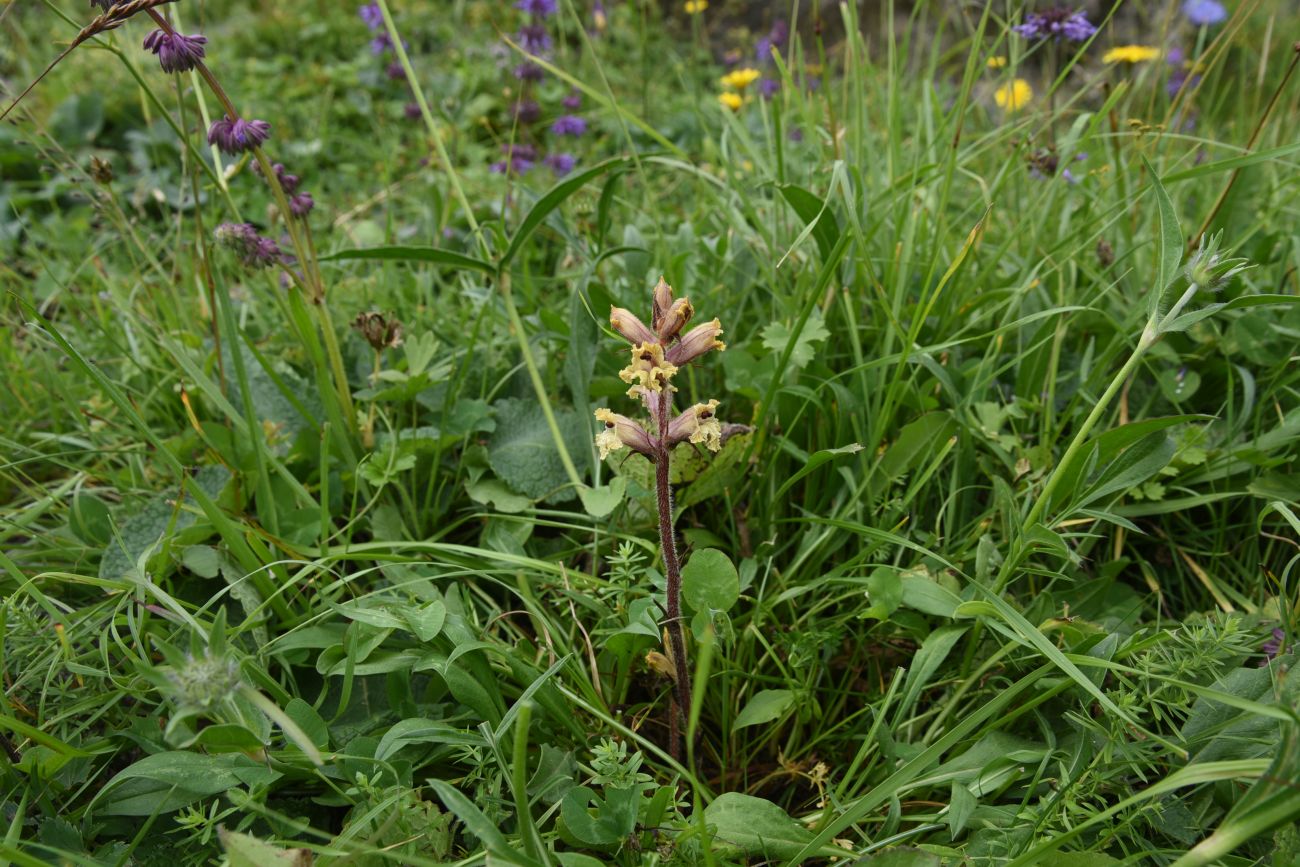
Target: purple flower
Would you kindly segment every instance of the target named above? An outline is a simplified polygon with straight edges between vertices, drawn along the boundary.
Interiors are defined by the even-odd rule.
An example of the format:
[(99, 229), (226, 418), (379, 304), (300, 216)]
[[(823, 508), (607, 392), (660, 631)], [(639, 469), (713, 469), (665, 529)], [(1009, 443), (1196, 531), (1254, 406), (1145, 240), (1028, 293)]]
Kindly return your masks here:
[(422, 116), (422, 112), (417, 102), (407, 102), (404, 107), (404, 114), (407, 119), (413, 120), (418, 119)]
[(1024, 38), (1032, 40), (1052, 38), (1057, 41), (1065, 40), (1077, 42), (1086, 41), (1096, 33), (1096, 29), (1082, 12), (1075, 12), (1066, 7), (1058, 7), (1029, 15), (1022, 23), (1012, 29)]
[(587, 122), (582, 118), (575, 115), (563, 115), (554, 121), (550, 128), (551, 133), (560, 136), (582, 136), (587, 130)]
[(540, 24), (530, 24), (520, 28), (517, 34), (516, 39), (522, 49), (533, 55), (544, 55), (549, 51), (552, 45), (552, 40), (544, 25)]
[(532, 169), (537, 157), (536, 149), (531, 145), (522, 143), (513, 145), (504, 144), (500, 147), (505, 155), (505, 159), (492, 164), (489, 169), (493, 172), (501, 174), (508, 173), (520, 174), (525, 173)]
[(289, 200), (289, 207), (294, 216), (301, 218), (309, 214), (314, 207), (314, 200), (310, 193), (305, 192), (292, 196)]
[(558, 8), (557, 0), (516, 0), (515, 8), (533, 16), (541, 18), (548, 17), (556, 13)]
[(405, 73), (404, 69), (399, 61), (394, 61), (387, 65), (385, 72), (388, 79), (395, 81), (405, 79)]
[(534, 82), (539, 81), (544, 77), (544, 70), (539, 66), (529, 62), (525, 62), (515, 67), (513, 72), (516, 78), (525, 81), (530, 81)]
[(522, 124), (528, 124), (536, 122), (541, 117), (541, 107), (535, 100), (523, 100), (514, 105), (514, 115), (517, 121)]
[(214, 236), (218, 243), (235, 251), (244, 265), (257, 268), (269, 266), (282, 258), (282, 252), (276, 242), (260, 235), (251, 223), (222, 223), (214, 231)]
[(571, 111), (577, 111), (581, 106), (581, 95), (577, 90), (571, 92), (562, 99), (562, 103), (565, 108)]
[(393, 44), (389, 35), (386, 33), (380, 33), (371, 40), (370, 46), (372, 54), (377, 56), (382, 54), (391, 49)]
[(789, 28), (787, 22), (779, 18), (773, 25), (770, 31), (756, 42), (756, 59), (761, 64), (772, 61), (772, 51), (783, 47), (789, 37)]
[(1227, 10), (1222, 3), (1217, 0), (1184, 0), (1182, 9), (1189, 22), (1197, 26), (1208, 26), (1223, 22), (1228, 16)]
[(215, 145), (226, 154), (235, 155), (255, 149), (269, 138), (271, 127), (266, 121), (222, 118), (212, 123), (207, 136), (208, 143)]
[(143, 47), (158, 56), (163, 70), (169, 73), (178, 73), (191, 70), (205, 55), (206, 36), (198, 35), (189, 36), (174, 32), (170, 33), (160, 29), (155, 29), (144, 40)]
[(571, 172), (576, 164), (576, 159), (572, 154), (566, 153), (557, 153), (546, 156), (543, 161), (553, 172), (557, 177), (561, 177)]
[(771, 99), (781, 90), (781, 85), (779, 80), (772, 78), (764, 77), (759, 81), (758, 88), (759, 92), (764, 99)]
[[(281, 187), (285, 194), (291, 196), (295, 193), (300, 182), (299, 176), (289, 173), (283, 164), (278, 162), (273, 164), (272, 168)], [(262, 173), (260, 163), (254, 161), (253, 166), (254, 172), (260, 176)]]
[(1265, 656), (1264, 660), (1260, 660), (1259, 667), (1266, 667), (1268, 663), (1282, 653), (1285, 649), (1285, 634), (1282, 628), (1276, 627), (1271, 630), (1271, 640), (1266, 642), (1260, 647)]
[(378, 31), (384, 29), (385, 25), (382, 12), (377, 2), (372, 2), (361, 6), (358, 11), (359, 15), (369, 29), (373, 31)]

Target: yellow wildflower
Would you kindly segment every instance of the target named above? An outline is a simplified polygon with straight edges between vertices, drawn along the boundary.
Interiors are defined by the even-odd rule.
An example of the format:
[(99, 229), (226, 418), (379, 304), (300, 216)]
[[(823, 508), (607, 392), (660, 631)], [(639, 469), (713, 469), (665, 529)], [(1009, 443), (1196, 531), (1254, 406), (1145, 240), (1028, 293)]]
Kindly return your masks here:
[(994, 98), (997, 105), (1009, 112), (1017, 111), (1030, 103), (1033, 98), (1032, 88), (1026, 80), (1018, 78), (1009, 83), (1001, 86), (994, 92)]
[(728, 108), (734, 112), (739, 110), (743, 103), (742, 97), (738, 94), (733, 92), (725, 92), (718, 95), (718, 100), (724, 107)]
[(684, 9), (687, 14), (694, 15), (704, 12), (708, 7), (708, 0), (685, 0)]
[(997, 56), (990, 56), (987, 60), (987, 67), (990, 69), (1000, 69), (1006, 67), (1008, 62), (1007, 57), (999, 55)]
[(1102, 62), (1109, 63), (1123, 62), (1133, 64), (1149, 61), (1160, 57), (1161, 53), (1160, 49), (1154, 47), (1138, 45), (1127, 45), (1113, 48), (1105, 53)]
[(726, 87), (741, 91), (760, 78), (760, 72), (752, 68), (740, 68), (729, 73), (721, 79), (721, 83)]

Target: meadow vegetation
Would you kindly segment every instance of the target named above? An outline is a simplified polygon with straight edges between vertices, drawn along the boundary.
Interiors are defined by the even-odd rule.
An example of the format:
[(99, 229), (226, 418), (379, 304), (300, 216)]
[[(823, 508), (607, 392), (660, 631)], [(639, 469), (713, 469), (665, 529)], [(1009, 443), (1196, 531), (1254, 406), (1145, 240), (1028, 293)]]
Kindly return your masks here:
[(1300, 675), (1295, 674), (1300, 542), (1300, 223), (1299, 12), (1289, 0), (1025, 3), (579, 0), (302, 0), (14, 0), (0, 10), (0, 658), (0, 863), (19, 865), (798, 865), (1292, 865), (1300, 862)]

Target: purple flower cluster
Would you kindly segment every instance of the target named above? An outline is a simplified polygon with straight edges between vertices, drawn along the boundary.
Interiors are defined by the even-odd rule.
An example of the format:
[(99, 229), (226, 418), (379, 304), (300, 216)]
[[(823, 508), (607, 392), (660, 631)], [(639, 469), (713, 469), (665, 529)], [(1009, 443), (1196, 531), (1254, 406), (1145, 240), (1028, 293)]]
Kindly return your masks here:
[(358, 11), (359, 16), (374, 35), (370, 43), (372, 54), (378, 56), (384, 54), (393, 48), (393, 43), (386, 29), (382, 11), (377, 2), (371, 2), (361, 6)]
[[(576, 159), (571, 153), (557, 152), (542, 156), (537, 145), (528, 141), (502, 144), (503, 158), (492, 163), (489, 168), (494, 174), (519, 175), (528, 172), (540, 162), (558, 176), (570, 173), (576, 164)], [(558, 11), (558, 0), (516, 0), (513, 7), (528, 16), (517, 32), (514, 40), (521, 49), (534, 57), (547, 57), (553, 46), (547, 20)], [(527, 127), (538, 122), (544, 116), (542, 107), (533, 96), (534, 91), (531, 85), (545, 78), (544, 67), (531, 60), (526, 60), (513, 67), (513, 76), (522, 83), (512, 110), (513, 121), (519, 126)], [(577, 137), (587, 133), (587, 121), (575, 113), (581, 106), (581, 96), (574, 90), (562, 99), (566, 112), (551, 122), (549, 130), (552, 135)], [(537, 134), (524, 129), (524, 136), (530, 138)]]
[(1184, 0), (1182, 8), (1184, 14), (1190, 23), (1196, 26), (1209, 26), (1221, 23), (1227, 19), (1228, 13), (1223, 4), (1217, 0)]
[(1170, 76), (1166, 83), (1166, 92), (1171, 99), (1175, 98), (1184, 88), (1195, 88), (1199, 83), (1202, 76), (1190, 73), (1183, 48), (1175, 47), (1167, 52), (1165, 60), (1171, 68)]
[(276, 242), (259, 234), (251, 223), (232, 223), (226, 222), (219, 225), (214, 232), (214, 237), (219, 244), (235, 251), (245, 266), (255, 268), (267, 267), (283, 260), (285, 255)]
[(772, 62), (772, 49), (783, 49), (789, 37), (789, 24), (783, 19), (777, 19), (765, 36), (759, 38), (756, 43), (755, 52), (758, 63), (765, 64)]
[(550, 128), (551, 133), (558, 136), (568, 136), (579, 137), (587, 132), (587, 124), (584, 118), (574, 115), (562, 115), (553, 122)]
[(206, 55), (204, 46), (208, 40), (203, 35), (186, 35), (155, 28), (144, 40), (143, 47), (158, 56), (162, 69), (169, 73), (179, 73), (191, 70)]
[(537, 18), (545, 18), (555, 14), (558, 10), (558, 5), (557, 0), (519, 0), (514, 4), (515, 8)]
[[(284, 165), (278, 162), (273, 164), (272, 168), (279, 183), (288, 200), (290, 212), (295, 216), (302, 218), (308, 215), (314, 209), (314, 200), (311, 194), (306, 192), (299, 192), (300, 179), (298, 175), (289, 173)], [(258, 175), (262, 174), (259, 162), (254, 164), (254, 170)]]
[(263, 144), (270, 137), (271, 127), (266, 121), (224, 117), (212, 123), (207, 136), (208, 143), (216, 146), (227, 155), (236, 155), (253, 150)]
[(1270, 661), (1277, 658), (1286, 648), (1285, 641), (1285, 632), (1281, 627), (1276, 627), (1271, 630), (1271, 639), (1261, 646), (1261, 650), (1264, 654), (1264, 658), (1259, 663), (1259, 667), (1266, 667)]
[(1058, 41), (1064, 40), (1078, 42), (1086, 41), (1096, 33), (1096, 27), (1090, 23), (1083, 12), (1073, 11), (1067, 7), (1058, 7), (1027, 16), (1024, 21), (1012, 29), (1019, 35), (1029, 40), (1050, 39)]
[(526, 173), (532, 169), (537, 159), (537, 152), (534, 146), (523, 143), (516, 144), (503, 144), (501, 148), (505, 158), (492, 164), (489, 169), (494, 173), (503, 174), (513, 173), (518, 174)]

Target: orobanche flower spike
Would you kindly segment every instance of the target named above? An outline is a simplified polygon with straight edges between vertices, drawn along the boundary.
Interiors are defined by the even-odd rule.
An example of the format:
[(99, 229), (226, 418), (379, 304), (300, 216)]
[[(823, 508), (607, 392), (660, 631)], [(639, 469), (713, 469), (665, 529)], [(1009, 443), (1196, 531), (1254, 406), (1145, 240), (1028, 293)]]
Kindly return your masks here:
[(673, 707), (670, 713), (670, 749), (675, 758), (681, 759), (681, 733), (684, 721), (689, 718), (690, 686), (680, 604), (681, 573), (675, 542), (669, 468), (673, 447), (684, 442), (701, 445), (715, 452), (722, 446), (723, 429), (716, 415), (719, 400), (694, 405), (675, 415), (672, 407), (673, 379), (681, 367), (715, 349), (726, 349), (718, 338), (723, 329), (717, 318), (685, 331), (695, 313), (689, 298), (674, 298), (672, 289), (661, 277), (653, 291), (652, 317), (648, 326), (627, 308), (611, 307), (610, 324), (630, 345), (630, 363), (620, 373), (620, 378), (629, 385), (628, 396), (641, 400), (651, 418), (650, 428), (605, 408), (594, 411), (603, 428), (595, 439), (602, 460), (625, 447), (650, 459), (655, 465), (658, 520), (666, 578), (666, 658), (673, 661)]

